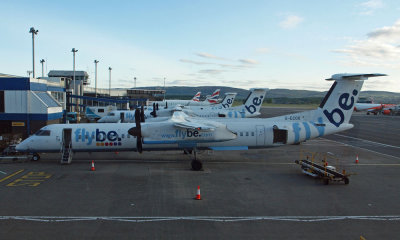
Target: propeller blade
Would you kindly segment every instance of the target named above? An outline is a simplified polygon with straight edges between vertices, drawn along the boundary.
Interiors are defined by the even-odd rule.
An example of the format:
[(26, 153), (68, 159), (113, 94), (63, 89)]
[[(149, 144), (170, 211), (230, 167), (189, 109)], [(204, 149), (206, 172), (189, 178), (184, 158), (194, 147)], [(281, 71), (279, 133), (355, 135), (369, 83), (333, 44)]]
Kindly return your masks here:
[(145, 122), (144, 110), (144, 106), (142, 104), (140, 112), (140, 120), (141, 122)]

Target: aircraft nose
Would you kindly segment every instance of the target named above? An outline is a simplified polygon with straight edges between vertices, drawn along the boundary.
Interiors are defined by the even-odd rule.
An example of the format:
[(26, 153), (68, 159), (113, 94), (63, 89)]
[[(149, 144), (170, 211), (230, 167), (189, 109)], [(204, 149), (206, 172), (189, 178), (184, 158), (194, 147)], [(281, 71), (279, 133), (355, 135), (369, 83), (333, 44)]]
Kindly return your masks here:
[(16, 146), (16, 151), (21, 152), (27, 151), (28, 149), (28, 147), (27, 140), (25, 140), (23, 141)]

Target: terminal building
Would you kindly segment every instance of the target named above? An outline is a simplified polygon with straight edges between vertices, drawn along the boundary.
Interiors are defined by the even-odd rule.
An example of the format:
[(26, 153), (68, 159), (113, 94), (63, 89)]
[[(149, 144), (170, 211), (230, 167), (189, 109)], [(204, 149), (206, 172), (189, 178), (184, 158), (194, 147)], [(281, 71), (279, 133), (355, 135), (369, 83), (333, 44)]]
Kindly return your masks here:
[(4, 140), (8, 138), (25, 138), (45, 125), (53, 123), (59, 123), (63, 116), (63, 105), (54, 98), (51, 93), (57, 93), (65, 98), (65, 89), (58, 84), (41, 79), (0, 74), (0, 140)]
[(89, 82), (88, 74), (84, 71), (76, 71), (75, 74), (77, 94), (67, 88), (72, 88), (73, 71), (50, 71), (48, 77), (36, 78), (9, 75), (0, 73), (0, 151), (5, 142), (9, 143), (17, 140), (21, 138), (23, 139), (34, 133), (42, 127), (49, 124), (62, 123), (65, 121), (66, 112), (74, 110), (69, 107), (78, 103), (82, 115), (87, 107), (93, 106), (97, 107), (102, 106), (107, 107), (111, 105), (119, 109), (125, 109), (132, 108), (139, 105), (145, 105), (147, 101), (157, 99), (164, 95), (165, 90), (127, 89), (95, 89), (88, 86)]

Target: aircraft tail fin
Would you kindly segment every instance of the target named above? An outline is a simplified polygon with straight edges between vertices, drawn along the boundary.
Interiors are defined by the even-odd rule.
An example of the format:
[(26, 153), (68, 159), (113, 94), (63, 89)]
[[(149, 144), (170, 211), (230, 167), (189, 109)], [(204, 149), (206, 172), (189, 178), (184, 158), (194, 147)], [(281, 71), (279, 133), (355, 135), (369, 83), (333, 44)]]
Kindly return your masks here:
[(238, 93), (225, 93), (225, 96), (221, 103), (222, 107), (226, 109), (230, 108), (231, 106), (232, 108), (232, 105), (237, 94)]
[(207, 97), (206, 100), (207, 101), (210, 103), (214, 104), (218, 103), (218, 99), (220, 94), (220, 89), (216, 89), (211, 96)]
[(330, 78), (325, 80), (333, 80), (335, 81), (320, 104), (319, 109), (325, 120), (331, 123), (337, 127), (344, 123), (348, 123), (352, 114), (354, 109), (354, 105), (359, 97), (361, 88), (363, 84), (364, 80), (366, 80), (370, 77), (386, 76), (386, 74), (381, 74), (375, 73), (373, 74), (335, 74)]
[(244, 106), (245, 111), (251, 116), (253, 115), (255, 116), (260, 114), (259, 112), (261, 108), (262, 103), (265, 97), (266, 93), (268, 89), (264, 88), (259, 88), (255, 89), (250, 89), (251, 93), (250, 93), (245, 101)]
[(200, 100), (200, 98), (201, 92), (197, 92), (193, 98), (192, 97), (192, 101), (199, 102)]

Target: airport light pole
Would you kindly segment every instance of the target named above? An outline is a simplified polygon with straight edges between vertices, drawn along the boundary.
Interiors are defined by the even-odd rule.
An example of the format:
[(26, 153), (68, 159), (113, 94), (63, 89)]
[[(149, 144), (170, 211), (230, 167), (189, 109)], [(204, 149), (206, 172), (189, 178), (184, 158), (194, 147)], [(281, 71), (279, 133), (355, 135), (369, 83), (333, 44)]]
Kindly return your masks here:
[(40, 62), (42, 65), (42, 77), (44, 77), (44, 64), (45, 60), (43, 59), (41, 59)]
[(165, 99), (165, 91), (166, 93), (165, 82), (166, 78), (164, 76), (164, 101)]
[(97, 99), (97, 65), (99, 61), (98, 60), (94, 60), (95, 66), (95, 96)]
[(111, 72), (112, 68), (110, 66), (109, 68), (109, 97), (111, 97)]
[(35, 30), (34, 27), (31, 27), (29, 33), (32, 33), (32, 48), (33, 64), (33, 69), (32, 74), (33, 72), (33, 78), (35, 78), (35, 58), (34, 43), (34, 36), (37, 35), (37, 34), (39, 30)]
[(136, 90), (136, 79), (138, 78), (134, 77), (134, 87)]
[[(73, 86), (74, 92), (73, 90), (73, 95), (76, 95), (76, 85), (75, 81), (76, 83), (75, 76), (75, 55), (77, 51), (78, 53), (78, 50), (74, 48), (73, 47), (71, 51), (73, 54)], [(77, 99), (75, 99), (76, 104), (78, 104)], [(76, 112), (76, 109), (75, 110)]]

